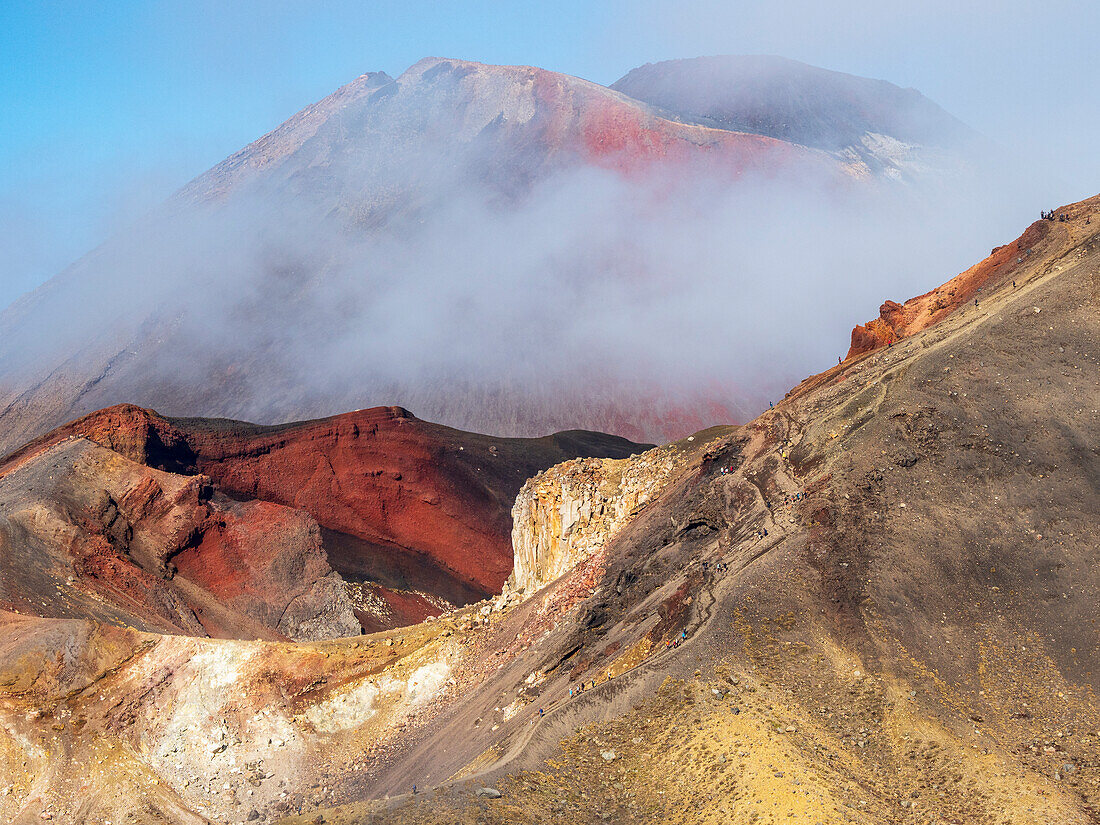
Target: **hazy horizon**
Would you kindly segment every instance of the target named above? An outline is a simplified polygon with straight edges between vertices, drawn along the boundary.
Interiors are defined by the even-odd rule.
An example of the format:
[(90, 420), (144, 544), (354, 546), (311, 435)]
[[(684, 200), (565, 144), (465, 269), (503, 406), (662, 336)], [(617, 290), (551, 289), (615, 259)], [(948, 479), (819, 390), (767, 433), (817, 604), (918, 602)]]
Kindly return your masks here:
[[(1059, 4), (982, 3), (964, 8), (937, 2), (916, 10), (899, 3), (851, 2), (823, 9), (803, 0), (760, 8), (698, 0), (673, 7), (655, 2), (558, 5), (553, 9), (472, 3), (389, 6), (347, 3), (217, 4), (113, 4), (110, 8), (25, 4), (0, 11), (7, 38), (0, 92), (9, 123), (0, 140), (0, 307), (36, 287), (197, 175), (363, 72), (382, 70), (396, 76), (421, 58), (434, 55), (489, 63), (535, 65), (608, 85), (635, 67), (660, 60), (719, 54), (771, 54), (917, 89), (959, 119), (1026, 159), (1035, 173), (1049, 182), (1048, 202), (1020, 205), (1020, 216), (1096, 193), (1100, 167), (1088, 141), (1100, 123), (1096, 102), (1077, 97), (1072, 88), (1095, 64), (1087, 34), (1100, 29), (1100, 11)], [(975, 238), (983, 247), (1009, 237)]]

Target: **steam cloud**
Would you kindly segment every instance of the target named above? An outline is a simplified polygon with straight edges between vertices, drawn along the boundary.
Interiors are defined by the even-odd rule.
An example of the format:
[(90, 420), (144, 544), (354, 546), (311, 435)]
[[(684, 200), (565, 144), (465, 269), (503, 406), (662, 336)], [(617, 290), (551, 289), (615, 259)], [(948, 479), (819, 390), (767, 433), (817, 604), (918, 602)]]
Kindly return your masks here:
[[(1024, 227), (1027, 185), (998, 167), (928, 178), (924, 183), (847, 183), (805, 172), (748, 176), (731, 185), (702, 169), (658, 168), (643, 176), (590, 167), (556, 169), (521, 187), (486, 180), (484, 156), (427, 139), (364, 157), (351, 155), (272, 184), (242, 188), (222, 203), (173, 205), (100, 249), (3, 316), (2, 372), (21, 386), (98, 359), (117, 380), (116, 397), (95, 400), (165, 404), (169, 414), (225, 414), (269, 422), (378, 404), (400, 404), (441, 423), (518, 435), (597, 423), (585, 408), (629, 399), (718, 404), (700, 418), (750, 417), (806, 375), (826, 367), (847, 349), (850, 327), (875, 315), (882, 299), (905, 299), (938, 285), (1006, 241), (1004, 226)], [(541, 416), (525, 413), (518, 398), (550, 410)]]

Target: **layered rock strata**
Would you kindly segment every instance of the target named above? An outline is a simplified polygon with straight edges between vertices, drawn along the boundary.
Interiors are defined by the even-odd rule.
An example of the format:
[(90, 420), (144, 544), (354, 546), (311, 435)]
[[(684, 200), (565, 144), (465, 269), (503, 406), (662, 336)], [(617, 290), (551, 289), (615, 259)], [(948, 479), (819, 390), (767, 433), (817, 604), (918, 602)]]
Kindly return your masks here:
[(684, 453), (673, 444), (624, 459), (578, 459), (557, 465), (529, 480), (520, 491), (512, 511), (514, 567), (506, 587), (508, 592), (528, 596), (562, 576), (604, 546), (652, 499), (661, 492), (678, 467), (682, 466)]

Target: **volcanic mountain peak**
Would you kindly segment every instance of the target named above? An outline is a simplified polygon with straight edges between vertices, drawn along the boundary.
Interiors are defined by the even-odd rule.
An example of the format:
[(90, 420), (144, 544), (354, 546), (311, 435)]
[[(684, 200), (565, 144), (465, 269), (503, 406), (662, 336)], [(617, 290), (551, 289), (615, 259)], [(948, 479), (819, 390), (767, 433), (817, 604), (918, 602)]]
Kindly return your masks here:
[[(755, 267), (739, 272), (704, 239), (726, 237), (731, 221), (757, 220), (734, 202), (754, 187), (827, 192), (842, 200), (875, 177), (914, 167), (901, 138), (863, 131), (890, 128), (889, 119), (851, 121), (867, 145), (829, 153), (741, 123), (674, 114), (676, 100), (644, 101), (578, 78), (526, 66), (494, 66), (428, 57), (394, 79), (382, 72), (362, 75), (199, 177), (142, 225), (109, 241), (0, 316), (0, 451), (10, 450), (73, 418), (125, 400), (183, 415), (214, 415), (269, 422), (311, 418), (386, 400), (462, 429), (526, 436), (572, 427), (616, 433), (641, 441), (667, 440), (716, 423), (742, 420), (779, 389), (744, 367), (684, 371), (657, 336), (647, 336), (645, 357), (631, 337), (658, 323), (665, 302), (687, 302), (683, 312), (706, 315), (691, 303), (720, 284), (750, 316)], [(682, 287), (675, 276), (684, 261), (678, 222), (704, 215), (687, 279), (713, 275), (711, 283)], [(806, 114), (789, 101), (812, 101), (818, 91), (812, 83), (799, 93), (775, 91), (777, 108)], [(600, 315), (610, 304), (622, 308), (623, 336)], [(623, 79), (639, 85), (662, 64)]]
[(223, 196), (229, 189), (267, 167), (283, 160), (297, 151), (318, 132), (329, 119), (355, 102), (371, 95), (378, 89), (392, 83), (393, 79), (384, 72), (368, 72), (343, 86), (331, 95), (306, 107), (272, 131), (249, 144), (185, 186), (176, 196), (183, 200), (202, 200)]
[[(602, 141), (610, 137), (608, 118), (621, 128), (630, 120), (631, 128), (697, 143), (729, 142), (737, 139), (719, 132), (750, 134), (835, 152), (853, 147), (869, 153), (871, 141), (896, 141), (935, 145), (952, 143), (968, 132), (966, 127), (914, 90), (774, 57), (726, 57), (671, 61), (636, 68), (609, 88), (580, 78), (530, 66), (492, 65), (450, 58), (430, 57), (418, 61), (395, 79), (383, 72), (368, 72), (300, 113), (193, 181), (180, 193), (186, 198), (202, 199), (221, 195), (265, 169), (273, 170), (300, 152), (305, 153), (276, 177), (286, 179), (319, 164), (323, 167), (350, 162), (367, 150), (374, 164), (390, 153), (405, 154), (408, 141), (440, 140), (451, 145), (487, 141), (500, 146), (503, 137), (537, 142), (544, 152), (583, 150), (578, 132), (597, 131)], [(524, 162), (544, 163), (529, 147)]]
[[(382, 72), (366, 74), (305, 110), (196, 180), (183, 191), (185, 196), (201, 198), (224, 193), (229, 187), (251, 180), (271, 187), (276, 180), (318, 197), (311, 180), (337, 186), (347, 197), (371, 200), (377, 187), (408, 186), (434, 177), (454, 175), (455, 165), (475, 164), (508, 193), (543, 176), (546, 170), (563, 162), (592, 160), (612, 152), (625, 152), (627, 161), (679, 152), (687, 156), (696, 144), (724, 144), (731, 149), (740, 141), (754, 147), (767, 142), (696, 124), (668, 123), (644, 103), (593, 82), (531, 66), (494, 65), (431, 56), (414, 64), (394, 80)], [(774, 161), (781, 164), (791, 149), (774, 144), (783, 155)], [(491, 155), (495, 160), (492, 170), (480, 168)], [(336, 177), (320, 175), (316, 170), (334, 170)], [(411, 163), (425, 168), (416, 174), (407, 166)]]

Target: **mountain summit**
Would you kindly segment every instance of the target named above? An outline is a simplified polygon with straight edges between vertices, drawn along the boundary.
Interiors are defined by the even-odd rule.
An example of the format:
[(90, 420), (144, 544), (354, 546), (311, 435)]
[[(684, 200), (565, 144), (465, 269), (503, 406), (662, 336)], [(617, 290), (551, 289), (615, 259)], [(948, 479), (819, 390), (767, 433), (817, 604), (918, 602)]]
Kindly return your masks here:
[(399, 191), (415, 201), (429, 182), (434, 190), (441, 180), (468, 183), (461, 175), (464, 171), (499, 195), (516, 195), (554, 171), (581, 163), (626, 168), (657, 160), (690, 160), (706, 149), (717, 154), (731, 174), (752, 169), (773, 170), (800, 160), (824, 165), (826, 159), (763, 134), (752, 135), (713, 125), (690, 124), (668, 119), (626, 95), (582, 79), (529, 66), (495, 66), (443, 58), (425, 58), (394, 79), (381, 72), (364, 75), (302, 112), (189, 184), (182, 194), (202, 200), (251, 183), (270, 189), (288, 186), (327, 205), (345, 198), (390, 207), (394, 204), (379, 197), (381, 191)]
[[(214, 415), (272, 423), (397, 403), (450, 426), (505, 435), (534, 435), (581, 426), (651, 442), (720, 422), (744, 419), (765, 405), (784, 379), (731, 369), (739, 360), (722, 354), (761, 344), (748, 322), (730, 324), (726, 313), (753, 320), (769, 296), (759, 292), (759, 274), (720, 248), (735, 227), (751, 234), (761, 195), (804, 191), (841, 199), (873, 188), (897, 169), (846, 148), (859, 135), (895, 146), (959, 126), (927, 101), (901, 115), (897, 103), (922, 97), (886, 84), (803, 67), (754, 88), (750, 115), (733, 114), (728, 65), (691, 62), (642, 67), (611, 88), (542, 69), (428, 57), (395, 78), (381, 72), (363, 75), (196, 178), (151, 217), (119, 234), (0, 315), (0, 453), (90, 411), (125, 401), (179, 415)], [(850, 100), (844, 123), (826, 122), (821, 110)]]

